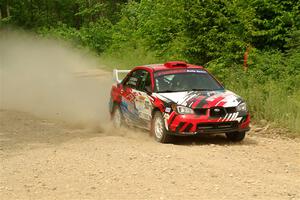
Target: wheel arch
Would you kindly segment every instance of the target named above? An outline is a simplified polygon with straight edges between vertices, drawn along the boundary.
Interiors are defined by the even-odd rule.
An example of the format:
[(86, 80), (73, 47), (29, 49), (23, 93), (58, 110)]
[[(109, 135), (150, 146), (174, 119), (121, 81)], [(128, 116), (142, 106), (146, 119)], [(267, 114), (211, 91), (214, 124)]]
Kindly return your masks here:
[(160, 109), (157, 107), (156, 107), (152, 110), (151, 115), (153, 120), (153, 118), (155, 113), (158, 112), (162, 113)]
[(118, 106), (120, 106), (120, 102), (119, 104), (115, 99), (114, 101), (111, 97), (109, 105), (110, 109), (108, 110), (110, 110), (110, 114), (112, 115), (115, 107)]

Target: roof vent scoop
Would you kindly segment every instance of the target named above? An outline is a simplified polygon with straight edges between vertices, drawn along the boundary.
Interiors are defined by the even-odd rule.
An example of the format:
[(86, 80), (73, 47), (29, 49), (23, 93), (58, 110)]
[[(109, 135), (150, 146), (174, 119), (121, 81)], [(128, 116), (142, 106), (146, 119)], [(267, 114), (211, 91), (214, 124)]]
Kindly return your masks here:
[(169, 68), (180, 67), (187, 67), (187, 63), (182, 61), (170, 61), (172, 62), (168, 62), (164, 64), (164, 66)]

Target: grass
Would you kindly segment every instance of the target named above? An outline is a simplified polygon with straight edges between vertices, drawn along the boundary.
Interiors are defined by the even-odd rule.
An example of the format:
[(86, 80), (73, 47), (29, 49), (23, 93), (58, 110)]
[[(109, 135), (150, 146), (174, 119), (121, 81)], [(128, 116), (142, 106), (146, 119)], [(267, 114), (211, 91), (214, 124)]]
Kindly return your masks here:
[(252, 116), (252, 121), (258, 123), (263, 120), (266, 120), (272, 127), (279, 128), (277, 127), (284, 128), (291, 131), (290, 135), (296, 136), (300, 136), (300, 92), (293, 92), (288, 90), (283, 86), (281, 81), (268, 80), (261, 84), (258, 77), (252, 76), (240, 71), (241, 74), (236, 73), (229, 75), (231, 78), (225, 81), (228, 89), (232, 90), (244, 98), (247, 102), (247, 104)]
[(107, 65), (107, 69), (110, 70), (115, 68), (118, 69), (131, 69), (136, 66), (138, 66), (146, 64), (158, 63), (162, 63), (164, 61), (160, 58), (156, 57), (154, 53), (148, 52), (142, 48), (133, 49), (131, 48), (126, 48), (124, 49), (123, 49), (118, 52), (114, 52), (104, 53), (100, 56), (101, 60), (106, 67)]

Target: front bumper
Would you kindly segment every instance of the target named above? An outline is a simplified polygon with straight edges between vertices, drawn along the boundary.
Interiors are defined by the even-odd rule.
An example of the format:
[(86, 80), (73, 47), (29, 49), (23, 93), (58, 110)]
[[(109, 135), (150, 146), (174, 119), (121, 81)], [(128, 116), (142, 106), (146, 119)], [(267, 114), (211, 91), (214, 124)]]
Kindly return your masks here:
[(207, 134), (216, 134), (234, 132), (245, 132), (250, 130), (249, 123), (250, 125), (250, 115), (247, 113), (246, 115), (240, 116), (234, 119), (228, 118), (230, 119), (218, 118), (211, 118), (203, 116), (201, 117), (194, 115), (182, 115), (174, 114), (169, 117), (166, 121), (167, 126), (166, 127), (170, 134), (179, 135), (184, 135)]

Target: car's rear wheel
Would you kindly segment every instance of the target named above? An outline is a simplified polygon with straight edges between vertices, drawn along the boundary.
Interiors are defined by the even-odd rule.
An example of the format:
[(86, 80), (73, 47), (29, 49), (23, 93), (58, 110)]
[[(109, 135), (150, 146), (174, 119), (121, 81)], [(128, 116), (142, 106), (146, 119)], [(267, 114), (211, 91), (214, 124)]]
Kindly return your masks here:
[(169, 134), (165, 127), (165, 123), (161, 113), (157, 111), (157, 112), (154, 113), (154, 118), (153, 116), (151, 131), (152, 135), (154, 136), (156, 141), (163, 143), (167, 143), (170, 142), (172, 136), (170, 135)]
[(117, 105), (115, 105), (113, 110), (112, 117), (112, 121), (113, 125), (115, 128), (119, 128), (121, 127), (123, 123), (122, 120), (123, 122), (123, 117), (119, 106)]
[(226, 133), (226, 135), (227, 139), (228, 139), (233, 142), (237, 142), (242, 141), (245, 137), (246, 133), (244, 132), (229, 132), (231, 133)]

